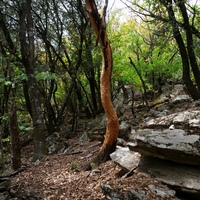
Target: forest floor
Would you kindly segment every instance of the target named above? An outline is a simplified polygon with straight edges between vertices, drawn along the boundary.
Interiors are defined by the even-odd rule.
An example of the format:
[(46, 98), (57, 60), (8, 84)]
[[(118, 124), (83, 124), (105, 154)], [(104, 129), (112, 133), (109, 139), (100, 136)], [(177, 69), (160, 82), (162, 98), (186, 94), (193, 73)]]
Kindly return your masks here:
[(152, 184), (155, 185), (163, 185), (141, 173), (135, 173), (128, 177), (124, 176), (125, 172), (117, 165), (112, 161), (108, 161), (100, 165), (99, 167), (92, 171), (82, 171), (81, 166), (95, 155), (96, 155), (100, 148), (102, 142), (96, 141), (92, 141), (86, 140), (80, 143), (80, 135), (77, 135), (75, 138), (66, 140), (68, 146), (64, 152), (52, 155), (49, 155), (42, 160), (33, 163), (29, 160), (32, 156), (33, 148), (31, 144), (22, 149), (22, 162), (25, 169), (13, 177), (11, 187), (17, 197), (23, 196), (27, 198), (24, 199), (64, 200), (101, 200), (106, 199), (103, 193), (101, 185), (107, 183), (118, 191), (126, 191), (132, 189), (145, 191), (146, 200), (161, 199), (160, 197), (156, 199), (156, 194), (151, 191), (148, 186)]
[[(83, 137), (85, 133), (83, 132), (87, 132), (86, 127), (82, 126), (82, 130), (78, 130), (76, 137), (72, 138), (66, 137), (66, 133), (60, 133), (56, 136), (58, 140), (57, 143), (60, 147), (62, 149), (51, 155), (49, 155), (40, 161), (32, 162), (33, 145), (30, 144), (22, 148), (22, 164), (23, 170), (12, 177), (11, 186), (11, 190), (15, 197), (20, 197), (16, 199), (31, 200), (35, 199), (50, 200), (102, 200), (106, 199), (102, 189), (102, 185), (106, 184), (111, 186), (116, 191), (124, 193), (130, 190), (141, 191), (145, 194), (145, 200), (160, 200), (164, 199), (148, 186), (153, 185), (162, 188), (166, 187), (166, 186), (152, 178), (151, 178), (144, 174), (135, 172), (128, 175), (122, 168), (110, 160), (102, 164), (92, 171), (82, 171), (81, 167), (95, 156), (98, 152), (102, 144), (99, 139), (94, 139), (92, 140), (87, 137)], [(152, 115), (152, 113), (157, 112), (157, 110), (149, 112), (144, 111), (137, 113), (138, 117), (134, 118), (129, 108), (126, 113), (123, 110), (123, 121), (137, 124), (141, 124), (145, 115)], [(168, 106), (171, 110), (170, 112), (185, 110), (192, 104), (190, 102), (183, 105)], [(105, 129), (104, 124), (101, 128), (101, 123), (98, 121), (91, 122), (91, 120), (83, 123), (93, 128), (100, 127), (104, 136)], [(162, 110), (166, 109), (165, 105), (161, 105)], [(95, 131), (91, 131), (91, 135), (95, 133)], [(138, 120), (135, 123), (134, 120)], [(50, 143), (52, 140), (50, 137)]]

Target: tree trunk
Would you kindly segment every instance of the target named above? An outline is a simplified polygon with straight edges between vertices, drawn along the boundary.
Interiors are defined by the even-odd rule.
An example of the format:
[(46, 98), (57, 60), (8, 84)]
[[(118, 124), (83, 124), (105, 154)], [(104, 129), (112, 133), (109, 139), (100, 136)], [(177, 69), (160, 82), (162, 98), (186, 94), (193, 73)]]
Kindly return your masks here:
[(189, 21), (189, 19), (186, 7), (184, 2), (183, 1), (179, 1), (175, 0), (176, 3), (180, 9), (182, 16), (184, 20), (184, 28), (186, 32), (186, 36), (188, 57), (190, 61), (190, 63), (193, 73), (195, 80), (197, 84), (199, 96), (200, 98), (200, 71), (197, 62), (196, 56), (194, 50), (193, 38), (191, 28)]
[(174, 37), (178, 46), (182, 61), (183, 75), (183, 80), (187, 88), (193, 99), (195, 99), (195, 100), (200, 98), (200, 94), (196, 88), (195, 87), (190, 77), (190, 64), (188, 58), (188, 54), (182, 37), (177, 24), (176, 19), (172, 6), (173, 6), (172, 1), (173, 0), (166, 0), (165, 2), (165, 6), (168, 12), (169, 17), (173, 32)]
[(97, 97), (96, 92), (97, 84), (95, 78), (94, 64), (93, 61), (91, 49), (92, 49), (92, 41), (91, 32), (89, 32), (88, 39), (89, 40), (85, 40), (86, 49), (87, 61), (87, 65), (88, 65), (86, 69), (85, 68), (85, 73), (87, 78), (89, 82), (91, 95), (92, 99), (93, 106), (92, 109), (93, 117), (96, 117), (96, 115), (98, 112)]
[(107, 161), (110, 157), (109, 155), (114, 151), (115, 151), (117, 140), (119, 129), (119, 122), (111, 100), (111, 93), (110, 89), (111, 81), (112, 66), (113, 64), (111, 47), (109, 43), (106, 31), (105, 21), (105, 17), (108, 0), (105, 1), (104, 11), (102, 17), (102, 19), (99, 14), (95, 3), (94, 0), (85, 0), (90, 20), (93, 28), (97, 36), (97, 42), (99, 42), (101, 47), (102, 53), (102, 66), (100, 86), (101, 96), (102, 105), (104, 109), (106, 115), (107, 123), (106, 133), (104, 141), (97, 156), (94, 160), (94, 165), (98, 165), (103, 162)]
[(26, 80), (24, 80), (22, 81), (23, 87), (23, 92), (26, 104), (27, 109), (31, 117), (32, 117), (32, 110), (30, 97), (28, 88), (28, 84)]
[(2, 135), (2, 128), (0, 123), (0, 171), (3, 171), (5, 166), (4, 163), (3, 149)]
[(11, 140), (11, 152), (12, 166), (13, 170), (18, 170), (21, 166), (21, 150), (20, 145), (19, 130), (17, 120), (16, 107), (16, 103), (14, 100), (13, 103), (11, 105), (11, 110), (9, 116), (10, 123), (9, 124), (9, 128)]
[(34, 31), (32, 15), (31, 6), (31, 0), (27, 0), (21, 3), (21, 9), (19, 12), (19, 33), (21, 49), (22, 58), (22, 62), (25, 68), (27, 79), (28, 86), (31, 102), (33, 126), (33, 133), (34, 149), (34, 153), (33, 160), (41, 159), (43, 156), (47, 154), (46, 139), (46, 133), (43, 116), (43, 113), (40, 100), (39, 90), (37, 84), (36, 78), (34, 72), (35, 61), (34, 46)]
[(137, 68), (135, 64), (129, 56), (130, 62), (130, 63), (134, 68), (139, 77), (143, 87), (144, 93), (143, 95), (145, 104), (146, 104), (147, 109), (148, 107), (148, 102), (147, 95), (147, 91), (145, 83), (140, 72)]

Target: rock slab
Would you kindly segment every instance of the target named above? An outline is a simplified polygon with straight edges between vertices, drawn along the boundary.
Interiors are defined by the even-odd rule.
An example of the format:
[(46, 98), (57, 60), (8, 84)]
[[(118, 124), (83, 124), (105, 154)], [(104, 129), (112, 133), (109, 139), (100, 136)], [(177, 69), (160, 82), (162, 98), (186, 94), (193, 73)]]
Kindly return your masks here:
[[(129, 170), (134, 168), (137, 162), (138, 166), (134, 171), (134, 172), (139, 173), (143, 173), (167, 185), (171, 188), (177, 191), (185, 192), (189, 194), (191, 198), (189, 199), (200, 199), (200, 167), (196, 166), (185, 165), (162, 159), (146, 156), (141, 156), (139, 162), (138, 164), (138, 157), (134, 163), (133, 159), (132, 161), (133, 157), (129, 157), (129, 152), (125, 149), (121, 148), (117, 150), (118, 152), (115, 156), (116, 157), (112, 156), (112, 158), (115, 158), (114, 161), (128, 171)], [(168, 190), (164, 190), (166, 194), (172, 196), (172, 200), (175, 193), (172, 191)], [(124, 163), (124, 155), (126, 158), (126, 163)], [(154, 186), (149, 186), (153, 189)], [(121, 151), (123, 152), (121, 154), (120, 151)], [(115, 198), (111, 198), (109, 199), (113, 199)], [(113, 154), (114, 155), (115, 151)], [(134, 164), (132, 165), (133, 162)], [(163, 193), (162, 191), (161, 194)]]
[(190, 134), (187, 132), (181, 129), (176, 129), (172, 130), (168, 129), (162, 131), (162, 130), (145, 129), (143, 130), (138, 130), (135, 134), (131, 136), (132, 140), (132, 141), (128, 143), (128, 146), (131, 151), (138, 152), (146, 155), (160, 158), (169, 160), (180, 163), (200, 166), (200, 136), (195, 134)]
[[(134, 172), (139, 171), (136, 169), (140, 168), (139, 166), (141, 161), (140, 160), (141, 156), (140, 154), (135, 152), (131, 152), (128, 148), (123, 147), (121, 148), (111, 154), (111, 157), (113, 161), (121, 166), (125, 171), (129, 171), (133, 170)], [(133, 200), (131, 199), (140, 200), (144, 200), (146, 199), (145, 195), (145, 191), (140, 190), (134, 191), (136, 190), (131, 190), (119, 191), (113, 188), (108, 184), (110, 183), (104, 183), (106, 184), (102, 184), (102, 188), (106, 197), (106, 199), (113, 200)], [(175, 190), (171, 189), (164, 185), (162, 186), (164, 187), (159, 187), (156, 185), (151, 184), (148, 186), (152, 193), (156, 193), (158, 197), (159, 198), (155, 200), (167, 199), (174, 200), (179, 200), (175, 196), (176, 193)], [(141, 168), (141, 172), (143, 172), (147, 175), (146, 171)]]
[(145, 195), (142, 194), (142, 192), (138, 192), (134, 190), (124, 191), (126, 192), (118, 191), (113, 188), (108, 184), (102, 184), (101, 186), (104, 194), (107, 200), (145, 200)]
[(140, 161), (140, 154), (136, 152), (131, 152), (128, 147), (122, 147), (124, 148), (120, 148), (111, 154), (110, 155), (111, 159), (115, 162), (119, 164), (125, 171), (129, 171), (137, 167)]
[(183, 112), (174, 113), (169, 115), (160, 117), (153, 119), (149, 120), (151, 121), (146, 122), (145, 127), (148, 128), (167, 128), (172, 125), (174, 125), (176, 129), (177, 128), (183, 128), (186, 130), (195, 130), (196, 132), (200, 132), (200, 108), (191, 108), (193, 109), (189, 109)]
[[(103, 192), (107, 200), (144, 200), (148, 199), (146, 197), (145, 190), (140, 190), (142, 189), (136, 190), (131, 190), (133, 189), (128, 190), (120, 191), (111, 187), (108, 183), (101, 185)], [(167, 200), (165, 199), (172, 200), (179, 200), (179, 199), (175, 197), (175, 191), (171, 189), (170, 189), (166, 186), (162, 188), (160, 188), (154, 185), (150, 185), (148, 186), (152, 193), (155, 193), (157, 197), (153, 200)]]
[(141, 156), (141, 160), (136, 172), (142, 172), (147, 174), (159, 181), (160, 181), (166, 184), (172, 188), (179, 191), (185, 192), (192, 195), (195, 199), (199, 199), (200, 197), (200, 168), (198, 167), (187, 165), (180, 164), (176, 163), (166, 160), (145, 156)]

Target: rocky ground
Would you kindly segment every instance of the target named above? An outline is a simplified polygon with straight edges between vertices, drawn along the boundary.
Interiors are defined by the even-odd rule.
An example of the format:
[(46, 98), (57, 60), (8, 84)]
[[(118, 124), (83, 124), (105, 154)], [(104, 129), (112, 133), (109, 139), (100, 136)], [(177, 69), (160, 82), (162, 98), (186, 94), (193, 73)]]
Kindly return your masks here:
[[(77, 133), (76, 137), (69, 139), (67, 131), (60, 133), (54, 133), (48, 140), (50, 154), (41, 161), (31, 162), (33, 148), (32, 143), (22, 149), (22, 171), (17, 173), (12, 173), (9, 177), (5, 175), (0, 175), (0, 183), (8, 179), (10, 183), (6, 192), (0, 185), (0, 199), (13, 199), (18, 200), (25, 199), (62, 200), (60, 199), (71, 200), (95, 200), (112, 199), (118, 200), (123, 199), (127, 200), (132, 199), (158, 200), (167, 199), (191, 199), (187, 196), (181, 197), (172, 195), (173, 189), (169, 194), (163, 193), (167, 186), (144, 174), (132, 171), (126, 172), (119, 166), (112, 161), (108, 161), (91, 171), (82, 171), (81, 167), (98, 152), (102, 143), (103, 134), (105, 133), (105, 117), (101, 116), (92, 122), (85, 121)], [(148, 112), (146, 109), (135, 109), (135, 115), (131, 112), (130, 105), (127, 100), (126, 105), (117, 101), (120, 106), (116, 106), (120, 122), (120, 136), (128, 140), (128, 134), (131, 129), (137, 128), (142, 126), (144, 122), (150, 119), (169, 114), (178, 109), (178, 111), (183, 110), (187, 107), (192, 104), (190, 100), (179, 106), (172, 104), (164, 97), (159, 99), (159, 101), (150, 104), (151, 108)], [(107, 192), (111, 195), (108, 197)], [(123, 142), (119, 144), (123, 146)]]

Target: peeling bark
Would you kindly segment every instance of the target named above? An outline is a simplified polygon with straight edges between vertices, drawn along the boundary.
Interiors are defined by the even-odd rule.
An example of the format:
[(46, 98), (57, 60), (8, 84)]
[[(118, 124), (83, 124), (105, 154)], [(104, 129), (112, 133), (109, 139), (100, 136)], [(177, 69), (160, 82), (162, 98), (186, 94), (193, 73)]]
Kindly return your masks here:
[(112, 54), (112, 50), (108, 40), (108, 37), (106, 31), (105, 18), (107, 5), (108, 1), (106, 0), (105, 2), (104, 11), (102, 16), (101, 18), (99, 14), (94, 0), (85, 0), (90, 20), (93, 28), (97, 36), (97, 43), (100, 43), (101, 48), (102, 52), (102, 67), (100, 85), (101, 97), (102, 105), (104, 109), (106, 115), (107, 123), (106, 133), (104, 141), (102, 146), (97, 156), (94, 160), (94, 163), (98, 165), (103, 162), (107, 161), (110, 157), (109, 155), (115, 150), (119, 129), (119, 121), (111, 100), (111, 95), (110, 86), (112, 69), (113, 63)]

